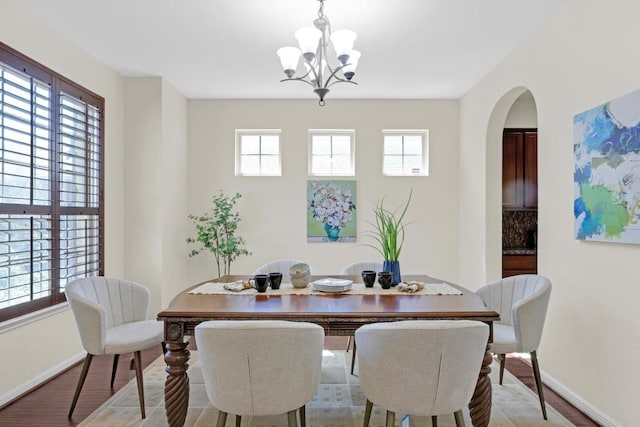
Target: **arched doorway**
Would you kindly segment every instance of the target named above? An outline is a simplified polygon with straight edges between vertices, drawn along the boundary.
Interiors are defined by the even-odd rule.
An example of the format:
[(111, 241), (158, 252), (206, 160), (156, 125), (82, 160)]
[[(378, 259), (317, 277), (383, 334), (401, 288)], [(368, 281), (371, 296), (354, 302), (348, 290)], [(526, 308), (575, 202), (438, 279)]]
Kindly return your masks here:
[[(491, 280), (503, 277), (503, 241), (506, 237), (506, 247), (516, 252), (520, 251), (524, 254), (535, 253), (533, 231), (537, 225), (537, 199), (535, 208), (530, 205), (525, 206), (512, 205), (503, 210), (503, 135), (506, 129), (517, 129), (523, 132), (537, 129), (537, 111), (533, 95), (526, 87), (517, 87), (506, 93), (496, 104), (490, 118), (487, 133), (487, 175), (486, 180), (487, 210), (486, 259), (487, 279)], [(525, 261), (523, 257), (512, 259), (507, 259), (507, 263)], [(526, 262), (531, 263), (530, 257)]]

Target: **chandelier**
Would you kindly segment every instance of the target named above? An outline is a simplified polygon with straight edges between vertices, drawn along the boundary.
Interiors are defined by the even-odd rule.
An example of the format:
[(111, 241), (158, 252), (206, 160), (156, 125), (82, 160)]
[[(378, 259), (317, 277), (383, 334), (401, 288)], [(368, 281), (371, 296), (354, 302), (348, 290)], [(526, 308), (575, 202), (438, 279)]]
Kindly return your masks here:
[[(313, 22), (314, 27), (304, 27), (297, 30), (294, 35), (298, 41), (299, 47), (282, 47), (277, 52), (286, 76), (281, 82), (288, 81), (302, 81), (312, 86), (314, 92), (319, 96), (319, 106), (325, 106), (324, 99), (328, 92), (330, 87), (338, 83), (345, 83), (358, 84), (352, 80), (361, 54), (358, 50), (353, 50), (353, 44), (357, 36), (355, 32), (348, 30), (339, 30), (332, 33), (330, 21), (324, 14), (324, 0), (318, 0), (320, 4), (317, 18)], [(327, 50), (330, 39), (338, 62), (335, 66), (330, 65)], [(301, 57), (305, 69), (296, 76)], [(337, 73), (341, 72), (342, 76)]]

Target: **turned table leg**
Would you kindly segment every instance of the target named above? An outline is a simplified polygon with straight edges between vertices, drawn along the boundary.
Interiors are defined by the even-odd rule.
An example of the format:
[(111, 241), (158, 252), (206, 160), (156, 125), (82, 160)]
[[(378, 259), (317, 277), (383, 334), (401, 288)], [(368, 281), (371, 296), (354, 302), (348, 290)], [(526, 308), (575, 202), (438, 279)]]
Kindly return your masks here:
[(482, 363), (478, 381), (469, 405), (470, 414), (473, 427), (486, 427), (489, 423), (491, 413), (492, 393), (492, 388), (489, 373), (491, 372), (490, 365), (492, 362), (492, 356), (487, 347)]
[(189, 342), (179, 341), (169, 341), (165, 344), (167, 350), (164, 357), (167, 365), (166, 369), (167, 375), (164, 394), (165, 398), (165, 409), (168, 424), (172, 427), (182, 427), (185, 422), (188, 407), (189, 397), (189, 380), (187, 372), (190, 353), (187, 347)]

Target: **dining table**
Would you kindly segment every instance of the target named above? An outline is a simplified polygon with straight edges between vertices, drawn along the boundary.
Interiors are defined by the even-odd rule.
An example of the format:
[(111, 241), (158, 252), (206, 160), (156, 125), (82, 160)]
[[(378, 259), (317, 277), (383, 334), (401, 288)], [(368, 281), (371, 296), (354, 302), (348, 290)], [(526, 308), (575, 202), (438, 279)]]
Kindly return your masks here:
[[(186, 418), (189, 398), (188, 360), (190, 356), (189, 337), (194, 337), (195, 328), (199, 323), (211, 320), (282, 320), (311, 322), (323, 326), (326, 336), (352, 336), (359, 327), (370, 323), (409, 320), (464, 319), (484, 322), (491, 328), (486, 351), (482, 361), (477, 383), (469, 405), (470, 416), (473, 426), (488, 426), (490, 417), (492, 392), (489, 376), (492, 357), (489, 348), (493, 335), (493, 322), (500, 320), (499, 314), (487, 308), (482, 301), (474, 292), (457, 285), (425, 275), (402, 275), (403, 282), (417, 285), (421, 288), (413, 292), (403, 292), (401, 286), (384, 289), (377, 283), (371, 288), (365, 287), (360, 276), (349, 276), (323, 275), (311, 276), (309, 285), (301, 290), (284, 281), (279, 289), (268, 288), (265, 292), (258, 292), (249, 285), (252, 275), (233, 275), (210, 280), (190, 287), (179, 293), (156, 318), (164, 323), (165, 358), (167, 375), (164, 391), (166, 418), (170, 426), (183, 426)], [(332, 280), (353, 282), (349, 290), (338, 292), (317, 291), (313, 285), (319, 281)]]

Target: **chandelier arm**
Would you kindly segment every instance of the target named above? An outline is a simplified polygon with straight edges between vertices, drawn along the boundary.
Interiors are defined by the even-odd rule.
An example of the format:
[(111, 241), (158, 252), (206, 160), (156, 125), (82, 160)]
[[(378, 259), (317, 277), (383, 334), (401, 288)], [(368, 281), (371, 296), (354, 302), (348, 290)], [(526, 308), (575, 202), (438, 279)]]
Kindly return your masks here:
[(280, 82), (293, 81), (300, 81), (306, 83), (315, 88), (317, 87), (314, 84), (307, 80), (301, 77), (295, 78), (295, 77), (293, 78), (288, 78), (280, 80)]
[(315, 72), (315, 71), (312, 66), (311, 66), (309, 61), (304, 60), (306, 63), (310, 65), (310, 67), (308, 71), (303, 75), (299, 77), (293, 77), (293, 79), (303, 79), (307, 78), (313, 71), (313, 73), (317, 80), (317, 76)]
[(327, 89), (336, 84), (341, 83), (348, 83), (356, 85), (358, 85), (358, 83), (356, 82), (343, 79), (337, 79), (330, 84), (326, 86)]
[[(309, 69), (305, 75), (300, 77), (302, 78), (306, 78), (311, 73), (312, 73), (317, 83), (318, 82), (320, 81), (318, 74), (315, 69), (315, 66), (309, 61), (303, 58), (303, 59), (307, 65), (308, 65)], [(316, 59), (319, 57), (321, 61), (321, 54), (320, 56), (316, 55)], [(312, 86), (314, 86), (313, 84), (309, 82)]]
[[(332, 71), (330, 75), (327, 79), (323, 87), (327, 88), (338, 82), (350, 82), (349, 80), (346, 80), (339, 77), (336, 73), (341, 70), (345, 67), (351, 64), (347, 63), (338, 67), (334, 70), (331, 70), (330, 66), (328, 70)], [(330, 84), (330, 82), (332, 78), (336, 78), (336, 81)]]

